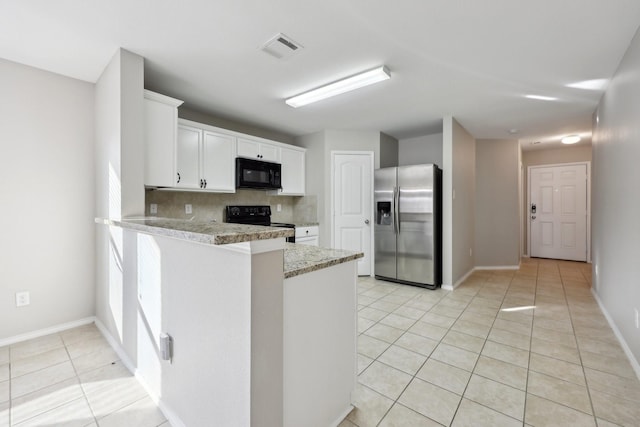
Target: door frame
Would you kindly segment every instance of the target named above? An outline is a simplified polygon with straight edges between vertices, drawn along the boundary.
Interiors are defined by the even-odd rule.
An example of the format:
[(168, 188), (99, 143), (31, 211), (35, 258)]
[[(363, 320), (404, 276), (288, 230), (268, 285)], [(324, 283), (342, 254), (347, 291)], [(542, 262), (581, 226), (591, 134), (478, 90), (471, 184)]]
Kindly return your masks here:
[(586, 244), (587, 248), (586, 263), (592, 263), (591, 256), (591, 161), (582, 161), (580, 162), (573, 162), (549, 164), (528, 166), (527, 171), (527, 204), (523, 214), (526, 215), (527, 227), (527, 246), (528, 256), (531, 257), (531, 224), (530, 217), (531, 195), (531, 175), (532, 169), (554, 167), (586, 165), (587, 182), (586, 195), (587, 204), (586, 211), (586, 236), (587, 240)]
[(335, 160), (337, 155), (365, 155), (369, 156), (371, 174), (370, 181), (370, 186), (371, 192), (370, 196), (371, 204), (369, 207), (370, 219), (369, 219), (371, 227), (370, 228), (369, 250), (370, 262), (371, 267), (369, 276), (372, 277), (374, 276), (375, 255), (373, 249), (373, 241), (374, 235), (373, 228), (373, 207), (374, 185), (374, 178), (375, 168), (373, 151), (339, 150), (330, 150), (331, 162), (330, 189), (330, 210), (331, 214), (329, 219), (330, 223), (330, 229), (331, 247), (335, 247), (335, 208), (334, 203), (335, 191)]

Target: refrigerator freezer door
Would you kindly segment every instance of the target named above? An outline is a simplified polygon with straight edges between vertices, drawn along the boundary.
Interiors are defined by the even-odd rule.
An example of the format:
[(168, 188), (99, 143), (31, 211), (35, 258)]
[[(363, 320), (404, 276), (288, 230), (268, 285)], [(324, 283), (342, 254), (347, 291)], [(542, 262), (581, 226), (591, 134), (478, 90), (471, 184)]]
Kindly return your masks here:
[(435, 250), (434, 233), (434, 165), (418, 165), (416, 166), (406, 166), (398, 168), (398, 219), (399, 231), (397, 241), (397, 280), (431, 285), (435, 284), (434, 267), (434, 254)]
[(396, 218), (395, 210), (396, 178), (396, 172), (397, 168), (385, 168), (376, 170), (374, 180), (374, 206), (375, 214), (374, 233), (375, 265), (374, 270), (376, 276), (384, 277), (392, 279), (396, 279)]

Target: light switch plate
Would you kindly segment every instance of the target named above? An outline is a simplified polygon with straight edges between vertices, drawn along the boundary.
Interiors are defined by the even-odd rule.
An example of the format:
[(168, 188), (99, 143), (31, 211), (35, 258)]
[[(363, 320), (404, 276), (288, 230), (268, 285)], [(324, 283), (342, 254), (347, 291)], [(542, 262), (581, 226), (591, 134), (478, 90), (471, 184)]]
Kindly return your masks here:
[(190, 204), (185, 204), (185, 213), (188, 214), (192, 214), (192, 205)]
[(153, 203), (151, 204), (150, 205), (150, 214), (152, 215), (156, 215), (157, 213), (157, 209), (158, 205)]

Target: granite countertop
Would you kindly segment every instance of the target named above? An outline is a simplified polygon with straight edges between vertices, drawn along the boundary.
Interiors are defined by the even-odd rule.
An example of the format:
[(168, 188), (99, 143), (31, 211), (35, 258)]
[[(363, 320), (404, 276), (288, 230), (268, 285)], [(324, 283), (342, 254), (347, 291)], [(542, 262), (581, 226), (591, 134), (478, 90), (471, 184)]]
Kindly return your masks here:
[(319, 223), (317, 222), (293, 222), (293, 224), (297, 227), (304, 227), (319, 226)]
[(284, 275), (285, 279), (325, 268), (342, 263), (362, 258), (365, 254), (358, 252), (343, 250), (322, 248), (309, 245), (286, 243), (284, 253)]
[(153, 234), (167, 236), (200, 243), (219, 245), (253, 241), (289, 237), (294, 235), (294, 229), (239, 224), (221, 223), (211, 221), (207, 222), (177, 219), (150, 217), (142, 218), (127, 218), (120, 220), (96, 219), (96, 222)]

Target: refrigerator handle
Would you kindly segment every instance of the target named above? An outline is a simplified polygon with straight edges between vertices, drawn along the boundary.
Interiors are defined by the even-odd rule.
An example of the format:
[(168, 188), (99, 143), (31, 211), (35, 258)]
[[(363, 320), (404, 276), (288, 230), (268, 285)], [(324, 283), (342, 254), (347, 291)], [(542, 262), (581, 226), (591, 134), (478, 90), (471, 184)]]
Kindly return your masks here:
[(400, 191), (400, 186), (398, 186), (398, 193), (396, 196), (396, 220), (398, 225), (396, 229), (397, 229), (396, 233), (400, 234), (400, 195), (401, 189)]
[(397, 215), (396, 206), (396, 193), (397, 189), (394, 185), (393, 189), (393, 193), (392, 208), (391, 207), (392, 213), (392, 218), (393, 222), (394, 234), (397, 234), (397, 224), (396, 219)]

